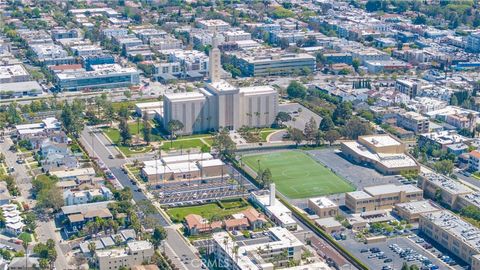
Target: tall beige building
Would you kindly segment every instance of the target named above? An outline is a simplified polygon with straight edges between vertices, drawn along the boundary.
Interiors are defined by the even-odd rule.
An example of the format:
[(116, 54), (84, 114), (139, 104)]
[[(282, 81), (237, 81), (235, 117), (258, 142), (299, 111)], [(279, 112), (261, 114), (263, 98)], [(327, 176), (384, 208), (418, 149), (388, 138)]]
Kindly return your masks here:
[(256, 127), (268, 127), (272, 125), (278, 112), (278, 92), (269, 85), (238, 88), (221, 79), (221, 58), (220, 51), (217, 46), (216, 36), (214, 39), (214, 45), (210, 53), (209, 66), (209, 82), (197, 92), (165, 94), (164, 99), (163, 123), (166, 128), (171, 120), (178, 120), (182, 122), (185, 127), (176, 134), (189, 134), (198, 133), (225, 128), (232, 130), (238, 129), (243, 126)]

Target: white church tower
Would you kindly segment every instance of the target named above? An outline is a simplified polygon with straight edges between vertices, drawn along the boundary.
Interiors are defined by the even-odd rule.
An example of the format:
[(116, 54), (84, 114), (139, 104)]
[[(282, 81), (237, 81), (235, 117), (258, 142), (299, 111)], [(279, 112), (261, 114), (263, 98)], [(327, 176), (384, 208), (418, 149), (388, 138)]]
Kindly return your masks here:
[(213, 37), (212, 44), (212, 48), (210, 52), (209, 61), (209, 78), (211, 83), (217, 82), (221, 80), (221, 55), (220, 51), (218, 47), (218, 40), (217, 33), (215, 32)]

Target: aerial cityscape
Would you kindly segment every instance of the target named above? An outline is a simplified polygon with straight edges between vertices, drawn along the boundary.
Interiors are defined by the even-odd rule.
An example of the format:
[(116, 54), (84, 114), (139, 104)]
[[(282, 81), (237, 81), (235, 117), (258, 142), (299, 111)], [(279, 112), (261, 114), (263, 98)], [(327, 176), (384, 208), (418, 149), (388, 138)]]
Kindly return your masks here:
[(473, 0), (49, 0), (0, 0), (0, 270), (68, 270), (85, 269), (108, 270), (427, 270), (480, 270), (480, 93), (480, 12), (480, 4)]

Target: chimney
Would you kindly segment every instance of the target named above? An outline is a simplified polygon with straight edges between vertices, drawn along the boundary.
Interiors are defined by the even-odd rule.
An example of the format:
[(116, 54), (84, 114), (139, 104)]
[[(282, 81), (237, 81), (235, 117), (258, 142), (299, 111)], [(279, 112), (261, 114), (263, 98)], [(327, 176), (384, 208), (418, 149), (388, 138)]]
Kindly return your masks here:
[(270, 200), (269, 205), (272, 206), (275, 204), (275, 183), (271, 183), (270, 186)]

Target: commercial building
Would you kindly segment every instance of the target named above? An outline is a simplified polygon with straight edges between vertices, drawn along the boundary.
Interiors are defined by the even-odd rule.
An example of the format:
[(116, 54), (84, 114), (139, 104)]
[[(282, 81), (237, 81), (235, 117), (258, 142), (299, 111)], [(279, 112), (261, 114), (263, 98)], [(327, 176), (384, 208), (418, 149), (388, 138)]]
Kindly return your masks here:
[(296, 73), (299, 74), (312, 72), (316, 70), (316, 58), (310, 55), (303, 53), (283, 53), (279, 52), (271, 53), (265, 53), (253, 51), (249, 54), (236, 53), (232, 55), (235, 63), (245, 76), (259, 76), (282, 75), (288, 75)]
[(398, 114), (397, 119), (397, 126), (401, 127), (407, 130), (415, 132), (416, 134), (423, 133), (427, 133), (430, 131), (429, 128), (429, 124), (430, 122), (428, 118), (418, 113), (414, 112), (404, 112), (406, 113), (402, 113)]
[(353, 58), (351, 53), (324, 53), (323, 56), (325, 60), (326, 63), (337, 64), (342, 63), (346, 64), (351, 65), (353, 61)]
[(367, 163), (372, 165), (375, 169), (384, 174), (398, 174), (404, 171), (419, 171), (419, 166), (413, 158), (406, 154), (404, 144), (388, 134), (383, 135), (372, 135), (360, 136), (357, 141), (350, 141), (342, 142), (341, 149), (342, 153), (348, 158), (358, 163)]
[(410, 223), (414, 223), (419, 221), (421, 214), (433, 212), (437, 211), (441, 209), (441, 207), (437, 205), (431, 200), (420, 200), (422, 201), (417, 201), (397, 204), (395, 205), (394, 212), (400, 217)]
[(251, 34), (242, 30), (233, 30), (229, 31), (226, 31), (221, 34), (225, 37), (225, 42), (231, 42), (247, 40), (251, 40)]
[(337, 205), (327, 197), (318, 197), (316, 198), (310, 198), (308, 201), (308, 208), (311, 210), (320, 218), (336, 217), (338, 214), (339, 208), (338, 210), (338, 205)]
[(395, 204), (423, 200), (423, 191), (420, 189), (412, 185), (403, 185), (399, 186), (391, 184), (385, 184), (387, 185), (382, 185), (366, 187), (361, 191), (349, 192), (345, 194), (345, 206), (355, 213), (372, 211), (384, 209), (389, 209), (394, 208)]
[(149, 263), (151, 259), (155, 252), (153, 246), (150, 242), (146, 241), (131, 241), (133, 242), (128, 242), (126, 248), (119, 248), (103, 250), (99, 250), (95, 252), (95, 258), (97, 262), (97, 265), (100, 270), (107, 270), (125, 268), (129, 268), (147, 263)]
[[(419, 228), (426, 235), (464, 261), (472, 266), (474, 260), (472, 257), (480, 253), (480, 230), (473, 225), (463, 220), (458, 216), (451, 212), (445, 210), (420, 215)], [(471, 268), (476, 270), (477, 268)]]
[(425, 197), (431, 198), (441, 202), (447, 205), (451, 208), (455, 208), (459, 197), (461, 195), (469, 194), (473, 192), (470, 188), (450, 178), (440, 174), (432, 172), (427, 171), (420, 174), (418, 178), (418, 186), (423, 189)]
[(179, 62), (182, 68), (182, 72), (197, 72), (202, 74), (206, 74), (209, 69), (209, 57), (203, 52), (198, 51), (194, 50), (175, 50), (168, 53), (168, 62)]
[(31, 79), (30, 75), (23, 65), (17, 64), (16, 65), (0, 66), (0, 83), (12, 83), (30, 81)]
[(73, 72), (56, 73), (56, 78), (60, 89), (69, 90), (75, 90), (99, 88), (107, 88), (128, 87), (139, 83), (139, 73), (137, 69), (129, 67), (122, 67), (117, 64), (106, 64), (102, 65), (96, 65), (92, 66), (93, 71)]
[(163, 123), (166, 128), (171, 120), (178, 120), (182, 122), (185, 127), (176, 134), (188, 134), (205, 132), (222, 128), (237, 129), (242, 126), (257, 127), (269, 127), (273, 123), (278, 111), (278, 94), (276, 90), (269, 86), (259, 86), (238, 88), (221, 79), (221, 73), (220, 52), (216, 44), (210, 53), (209, 82), (198, 92), (174, 93), (164, 95), (164, 106)]
[(218, 177), (227, 174), (228, 170), (224, 162), (218, 159), (214, 159), (209, 153), (202, 153), (198, 154), (194, 154), (175, 156), (171, 156), (163, 157), (159, 160), (155, 160), (145, 161), (141, 173), (142, 177), (151, 182), (168, 181), (180, 181), (184, 180), (186, 181), (198, 179), (202, 177)]
[(397, 60), (387, 60), (375, 61), (371, 60), (373, 61), (367, 61), (366, 60), (365, 65), (370, 73), (389, 72), (401, 71), (405, 71), (413, 67), (408, 63)]

